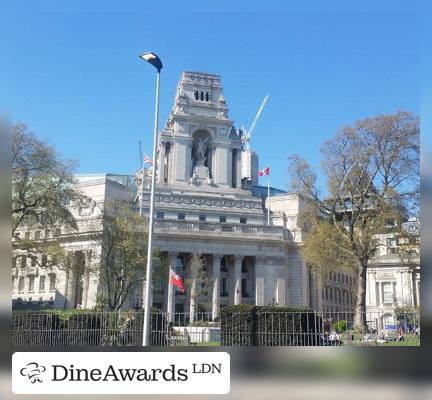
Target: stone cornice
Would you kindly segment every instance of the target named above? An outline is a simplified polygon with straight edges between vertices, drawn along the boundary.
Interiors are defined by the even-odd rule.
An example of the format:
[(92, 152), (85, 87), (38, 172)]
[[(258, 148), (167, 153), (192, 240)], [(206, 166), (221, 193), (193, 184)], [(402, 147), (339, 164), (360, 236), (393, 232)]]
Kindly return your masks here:
[[(183, 195), (163, 194), (155, 194), (155, 202), (160, 203), (179, 205), (218, 207), (237, 209), (262, 210), (262, 205), (260, 200), (243, 200), (229, 199), (217, 197), (217, 198)], [(143, 201), (148, 202), (150, 199), (150, 193), (145, 193), (143, 197)]]

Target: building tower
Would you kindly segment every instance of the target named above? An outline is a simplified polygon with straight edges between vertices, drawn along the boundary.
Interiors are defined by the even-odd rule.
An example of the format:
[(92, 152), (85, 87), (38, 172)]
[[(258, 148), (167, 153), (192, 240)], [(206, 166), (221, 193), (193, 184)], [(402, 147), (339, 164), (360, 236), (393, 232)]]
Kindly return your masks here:
[(166, 125), (160, 136), (160, 144), (158, 156), (158, 185), (198, 187), (212, 186), (226, 189), (233, 188), (241, 188), (242, 169), (241, 164), (241, 141), (239, 136), (228, 116), (228, 108), (223, 95), (223, 89), (220, 76), (197, 72), (184, 72), (178, 84), (173, 108)]

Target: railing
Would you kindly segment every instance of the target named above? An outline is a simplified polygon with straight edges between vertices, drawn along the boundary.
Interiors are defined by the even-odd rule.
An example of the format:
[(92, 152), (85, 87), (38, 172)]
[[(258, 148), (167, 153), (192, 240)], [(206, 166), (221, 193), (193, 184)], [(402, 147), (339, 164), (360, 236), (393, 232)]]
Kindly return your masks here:
[(232, 312), (227, 315), (222, 314), (221, 321), (221, 346), (367, 346), (390, 346), (395, 345), (416, 346), (420, 345), (420, 321), (418, 312), (392, 313), (367, 312), (362, 315), (366, 323), (366, 328), (362, 329), (354, 325), (355, 312), (349, 311), (340, 311), (336, 312), (324, 311), (263, 311), (258, 310), (254, 312)]
[[(420, 321), (418, 312), (391, 313), (368, 312), (364, 315), (367, 325), (367, 331), (361, 331), (354, 326), (354, 312), (300, 311), (294, 312), (272, 311), (254, 313), (240, 312), (228, 315), (223, 314), (214, 320), (210, 312), (199, 312), (192, 316), (188, 313), (176, 313), (169, 315), (163, 312), (153, 312), (151, 316), (151, 345), (156, 346), (327, 346), (368, 346), (375, 345), (382, 346), (397, 345), (418, 346), (420, 342)], [(28, 346), (47, 347), (54, 346), (69, 347), (92, 346), (142, 346), (143, 311), (111, 312), (96, 312), (83, 310), (79, 312), (65, 313), (54, 311), (50, 313), (14, 312), (12, 316), (12, 337), (14, 346)]]
[(228, 236), (243, 237), (245, 238), (258, 236), (271, 239), (278, 239), (280, 240), (292, 238), (287, 230), (282, 227), (276, 226), (269, 226), (237, 224), (221, 223), (194, 221), (182, 221), (157, 219), (155, 222), (155, 228), (157, 233), (174, 233), (178, 231), (195, 233), (206, 232), (206, 235), (214, 233), (215, 235), (228, 234)]

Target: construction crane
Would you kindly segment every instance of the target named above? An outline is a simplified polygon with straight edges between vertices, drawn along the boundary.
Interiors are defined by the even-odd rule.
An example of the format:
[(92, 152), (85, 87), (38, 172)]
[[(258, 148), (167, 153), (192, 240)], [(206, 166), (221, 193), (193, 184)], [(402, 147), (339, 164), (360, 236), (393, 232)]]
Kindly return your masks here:
[(250, 128), (247, 130), (242, 126), (241, 131), (242, 129), (242, 134), (241, 139), (243, 147), (244, 150), (248, 150), (250, 147), (250, 142), (252, 133), (264, 108), (268, 101), (270, 95), (266, 95), (252, 123)]

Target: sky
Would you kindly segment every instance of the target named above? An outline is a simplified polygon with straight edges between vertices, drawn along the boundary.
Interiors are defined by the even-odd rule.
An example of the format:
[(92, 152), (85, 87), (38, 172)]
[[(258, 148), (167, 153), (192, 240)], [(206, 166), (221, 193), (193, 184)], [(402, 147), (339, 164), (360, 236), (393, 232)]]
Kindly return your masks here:
[(162, 58), (160, 129), (164, 126), (172, 106), (177, 83), (183, 70), (221, 74), (230, 117), (237, 127), (249, 127), (265, 95), (271, 96), (253, 133), (252, 148), (259, 153), (260, 168), (270, 165), (272, 186), (288, 189), (288, 156), (295, 153), (307, 159), (319, 170), (321, 144), (332, 137), (339, 128), (369, 116), (392, 113), (401, 108), (420, 114), (420, 27), (418, 14), (403, 2), (391, 1), (391, 7), (364, 2), (362, 6), (350, 7), (343, 2), (306, 6), (304, 2), (221, 2), (212, 2), (165, 2), (85, 2), (23, 1), (9, 4), (7, 21), (0, 30), (8, 45), (5, 51), (11, 57), (0, 62), (1, 101), (5, 103), (12, 122), (24, 121), (34, 133), (53, 144), (62, 156), (78, 160), (78, 173), (96, 173), (109, 172), (133, 174), (139, 164), (138, 141), (142, 140), (144, 152), (151, 153), (154, 108), (155, 70), (139, 59), (138, 54), (151, 49)]

